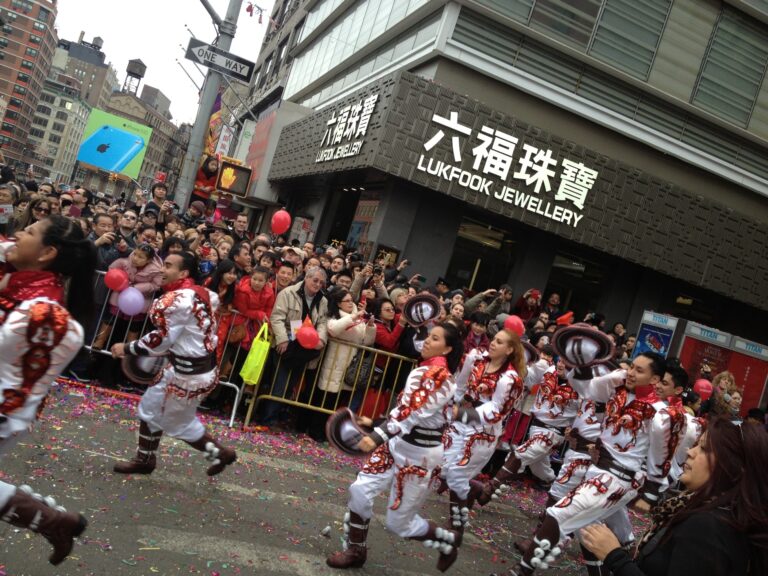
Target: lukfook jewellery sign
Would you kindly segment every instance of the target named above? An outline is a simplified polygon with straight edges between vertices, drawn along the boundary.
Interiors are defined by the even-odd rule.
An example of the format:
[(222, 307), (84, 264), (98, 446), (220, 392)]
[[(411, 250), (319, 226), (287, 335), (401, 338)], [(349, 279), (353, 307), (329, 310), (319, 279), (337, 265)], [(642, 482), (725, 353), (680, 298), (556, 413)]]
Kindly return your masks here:
[[(462, 186), (547, 218), (576, 228), (583, 217), (582, 213), (589, 194), (598, 176), (598, 171), (564, 157), (559, 166), (550, 149), (540, 149), (530, 144), (519, 142), (518, 138), (493, 127), (484, 125), (471, 141), (476, 144), (471, 150), (474, 159), (471, 171), (462, 169), (461, 138), (473, 138), (472, 129), (458, 122), (458, 112), (450, 111), (448, 119), (437, 114), (432, 115), (432, 122), (450, 131), (454, 164), (421, 154), (416, 169), (450, 182), (456, 182)], [(424, 144), (424, 149), (428, 154), (446, 135), (441, 127)], [(533, 193), (520, 190), (514, 186), (517, 180), (534, 189)], [(557, 185), (553, 195), (553, 182)]]
[(346, 105), (338, 111), (338, 116), (335, 110), (326, 124), (326, 128), (314, 163), (318, 163), (360, 155), (371, 117), (379, 98), (379, 94), (375, 93), (365, 98), (361, 98), (357, 103)]

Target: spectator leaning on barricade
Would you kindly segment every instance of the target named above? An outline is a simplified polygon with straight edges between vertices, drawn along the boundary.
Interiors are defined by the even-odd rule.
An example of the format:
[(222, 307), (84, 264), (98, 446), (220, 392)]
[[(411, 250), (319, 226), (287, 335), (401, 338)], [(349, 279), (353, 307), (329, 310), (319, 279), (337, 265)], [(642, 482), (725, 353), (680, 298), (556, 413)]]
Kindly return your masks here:
[[(270, 392), (272, 396), (290, 398), (294, 388), (301, 378), (304, 368), (314, 369), (314, 362), (318, 357), (327, 341), (328, 304), (322, 291), (326, 278), (326, 272), (321, 269), (313, 268), (306, 271), (304, 282), (283, 288), (277, 296), (270, 320), (270, 324), (273, 330), (275, 350), (279, 363)], [(295, 338), (295, 333), (308, 317), (319, 336), (319, 342), (314, 350), (303, 349)], [(261, 420), (263, 424), (270, 425), (275, 424), (281, 409), (281, 404), (274, 401), (264, 401), (262, 407)]]

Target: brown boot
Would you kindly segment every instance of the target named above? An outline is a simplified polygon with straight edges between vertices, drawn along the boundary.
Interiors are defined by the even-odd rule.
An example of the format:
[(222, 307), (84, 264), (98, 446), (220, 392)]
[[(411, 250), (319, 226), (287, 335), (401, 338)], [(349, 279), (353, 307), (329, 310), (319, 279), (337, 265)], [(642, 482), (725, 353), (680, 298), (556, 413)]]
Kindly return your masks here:
[(71, 552), (74, 538), (80, 535), (86, 529), (87, 521), (83, 515), (67, 512), (62, 506), (57, 506), (55, 500), (51, 496), (44, 498), (38, 494), (34, 494), (30, 486), (22, 486), (17, 488), (16, 492), (0, 512), (0, 519), (18, 527), (27, 528), (44, 536), (54, 548), (48, 562), (54, 565), (61, 563)]
[(327, 557), (326, 562), (328, 566), (339, 569), (354, 568), (359, 568), (363, 566), (367, 558), (367, 536), (370, 520), (364, 520), (354, 512), (348, 511), (344, 518), (344, 547), (343, 551), (333, 553)]
[(561, 553), (561, 549), (558, 545), (560, 538), (560, 531), (558, 522), (551, 516), (547, 515), (542, 523), (537, 529), (533, 539), (533, 544), (525, 551), (518, 567), (519, 572), (527, 576), (533, 573), (535, 569), (547, 569), (551, 564)]
[(161, 431), (154, 433), (150, 431), (148, 424), (141, 419), (140, 424), (137, 454), (130, 461), (117, 463), (113, 468), (114, 473), (127, 474), (151, 474), (156, 466), (156, 455), (163, 432)]
[(481, 492), (477, 497), (477, 503), (483, 506), (492, 500), (498, 499), (508, 488), (508, 484), (520, 477), (519, 471), (521, 466), (521, 461), (515, 456), (514, 452), (511, 452), (504, 464), (491, 481), (484, 486)]
[(449, 516), (451, 524), (450, 527), (457, 535), (455, 546), (457, 547), (461, 546), (464, 530), (468, 523), (468, 518), (470, 507), (466, 499), (461, 499), (452, 489), (450, 492), (450, 501)]
[(213, 464), (207, 470), (207, 475), (212, 476), (216, 475), (223, 471), (227, 466), (235, 462), (237, 458), (235, 450), (231, 448), (223, 446), (206, 432), (201, 439), (194, 442), (187, 441), (188, 444), (198, 450), (206, 453), (206, 459)]
[(425, 547), (432, 548), (438, 550), (439, 554), (437, 565), (437, 569), (442, 572), (448, 570), (456, 560), (458, 555), (458, 545), (455, 543), (460, 539), (456, 531), (439, 527), (435, 523), (430, 521), (428, 530), (425, 535), (417, 537), (411, 537), (412, 540), (422, 541)]

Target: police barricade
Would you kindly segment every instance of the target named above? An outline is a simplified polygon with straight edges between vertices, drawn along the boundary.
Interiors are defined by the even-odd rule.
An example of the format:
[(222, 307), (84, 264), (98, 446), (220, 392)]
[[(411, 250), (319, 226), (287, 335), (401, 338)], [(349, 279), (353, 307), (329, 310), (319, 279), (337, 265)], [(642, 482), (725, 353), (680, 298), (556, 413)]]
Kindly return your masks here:
[(331, 414), (340, 407), (347, 406), (356, 413), (374, 419), (386, 415), (394, 404), (397, 394), (403, 387), (406, 377), (418, 363), (414, 359), (369, 347), (331, 338), (318, 358), (300, 365), (271, 350), (268, 362), (272, 365), (262, 374), (262, 384), (249, 401), (249, 407), (243, 425), (248, 426), (254, 409), (263, 402), (270, 401), (327, 414)]

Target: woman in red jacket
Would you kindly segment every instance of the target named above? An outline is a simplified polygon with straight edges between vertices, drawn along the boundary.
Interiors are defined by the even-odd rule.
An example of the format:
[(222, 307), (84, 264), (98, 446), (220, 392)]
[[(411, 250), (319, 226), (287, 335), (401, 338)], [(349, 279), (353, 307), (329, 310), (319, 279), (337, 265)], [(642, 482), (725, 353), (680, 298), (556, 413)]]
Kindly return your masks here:
[(248, 350), (262, 323), (269, 320), (275, 301), (275, 293), (269, 281), (271, 270), (258, 265), (249, 276), (243, 277), (235, 288), (234, 308), (242, 315), (235, 318), (235, 326), (245, 322), (246, 334), (241, 343), (241, 347)]
[[(396, 311), (395, 306), (392, 300), (383, 298), (375, 301), (373, 311), (375, 319), (376, 334), (374, 347), (381, 350), (397, 354), (403, 332), (407, 324), (401, 314)], [(382, 373), (383, 389), (391, 389), (397, 375), (399, 361), (391, 360), (385, 355), (377, 355), (376, 366)]]

